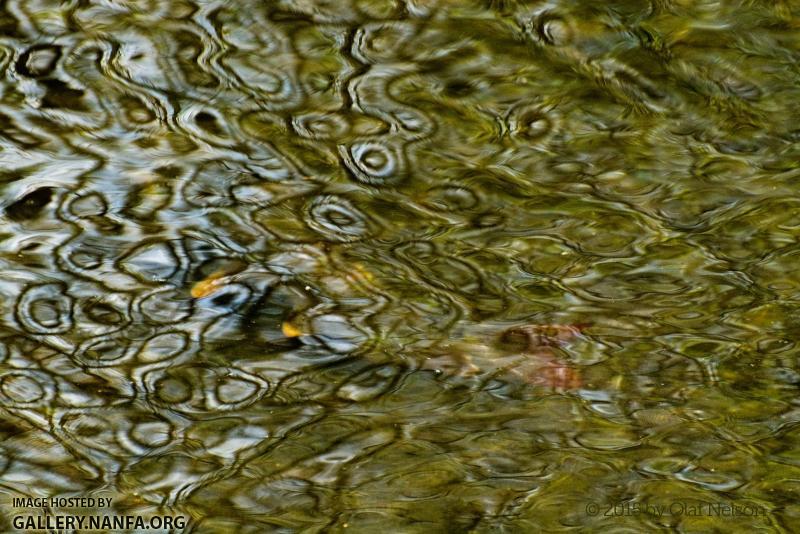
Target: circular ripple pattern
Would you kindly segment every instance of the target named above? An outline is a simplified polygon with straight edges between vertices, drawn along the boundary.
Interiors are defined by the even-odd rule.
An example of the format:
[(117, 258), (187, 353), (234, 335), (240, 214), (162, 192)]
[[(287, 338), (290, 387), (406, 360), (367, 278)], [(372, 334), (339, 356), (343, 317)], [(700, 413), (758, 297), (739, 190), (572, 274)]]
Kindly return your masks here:
[(69, 332), (72, 325), (72, 299), (66, 294), (64, 285), (55, 283), (30, 286), (25, 288), (19, 298), (16, 308), (17, 319), (22, 329), (35, 334), (56, 334)]
[(354, 207), (347, 199), (331, 196), (317, 196), (312, 201), (307, 209), (308, 217), (307, 222), (310, 227), (330, 240), (337, 241), (352, 241), (366, 235), (369, 231), (366, 216)]
[[(796, 2), (382, 1), (141, 0), (64, 2), (0, 2), (0, 263), (0, 469), (6, 494), (113, 497), (108, 514), (190, 516), (192, 532), (445, 532), (678, 531), (800, 531), (798, 496), (800, 301), (798, 196), (800, 11)], [(676, 503), (755, 510), (751, 515), (590, 515), (590, 503), (602, 510)], [(0, 532), (16, 528), (3, 516)]]
[(4, 399), (7, 406), (20, 408), (41, 407), (46, 406), (55, 397), (55, 385), (51, 377), (44, 373), (37, 371), (19, 370), (0, 374), (0, 394)]
[(387, 185), (402, 181), (405, 170), (405, 164), (402, 151), (393, 145), (379, 142), (361, 142), (348, 147), (340, 146), (340, 153), (344, 160), (345, 165), (349, 169), (356, 180), (367, 184), (378, 185)]

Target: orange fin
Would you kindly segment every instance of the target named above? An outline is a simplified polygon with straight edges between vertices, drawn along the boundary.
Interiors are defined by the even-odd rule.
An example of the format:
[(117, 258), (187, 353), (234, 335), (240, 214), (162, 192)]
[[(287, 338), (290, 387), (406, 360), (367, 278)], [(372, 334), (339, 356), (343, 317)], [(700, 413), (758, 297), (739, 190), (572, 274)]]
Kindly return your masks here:
[(297, 327), (292, 324), (288, 322), (282, 322), (281, 328), (283, 335), (288, 338), (292, 338), (301, 336), (302, 332)]
[(191, 289), (190, 293), (193, 298), (203, 298), (212, 294), (219, 290), (226, 283), (227, 272), (223, 270), (219, 270), (214, 272), (204, 279), (196, 283)]

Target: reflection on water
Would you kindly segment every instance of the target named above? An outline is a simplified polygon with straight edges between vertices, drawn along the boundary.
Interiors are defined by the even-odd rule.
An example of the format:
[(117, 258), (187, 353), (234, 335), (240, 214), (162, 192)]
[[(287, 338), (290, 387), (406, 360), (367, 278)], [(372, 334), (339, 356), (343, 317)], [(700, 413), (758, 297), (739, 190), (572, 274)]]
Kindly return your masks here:
[[(0, 214), (0, 408), (0, 496), (113, 496), (112, 513), (186, 515), (194, 532), (492, 532), (796, 530), (800, 528), (798, 439), (798, 238), (800, 8), (795, 2), (654, 0), (650, 2), (383, 0), (211, 1), (8, 1), (0, 4)], [(687, 508), (722, 503), (760, 514), (689, 514)]]

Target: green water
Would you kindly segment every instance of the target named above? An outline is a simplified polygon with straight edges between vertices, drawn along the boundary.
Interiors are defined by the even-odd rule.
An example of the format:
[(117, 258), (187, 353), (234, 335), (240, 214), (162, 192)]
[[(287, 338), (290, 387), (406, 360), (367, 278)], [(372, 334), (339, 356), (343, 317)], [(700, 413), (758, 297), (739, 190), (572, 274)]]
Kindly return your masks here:
[(187, 533), (794, 532), (800, 530), (800, 415), (798, 357), (800, 294), (800, 3), (791, 0), (691, 1), (340, 0), (250, 1), (7, 0), (0, 10), (0, 531), (17, 531), (13, 518), (43, 515), (11, 500), (22, 497), (104, 497), (113, 504), (91, 509), (50, 507), (49, 514), (185, 518)]

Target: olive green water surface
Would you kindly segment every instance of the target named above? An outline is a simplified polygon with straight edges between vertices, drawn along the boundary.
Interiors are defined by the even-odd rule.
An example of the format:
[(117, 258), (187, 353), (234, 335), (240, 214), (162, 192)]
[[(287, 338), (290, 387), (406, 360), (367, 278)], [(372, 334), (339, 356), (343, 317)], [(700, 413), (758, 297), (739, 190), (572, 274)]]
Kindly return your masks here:
[[(512, 0), (298, 0), (294, 1), (8, 0), (0, 3), (0, 493), (2, 531), (12, 531), (13, 509), (12, 496), (108, 496), (114, 505), (95, 513), (186, 516), (197, 533), (327, 532), (369, 533), (548, 532), (795, 532), (800, 530), (800, 315), (800, 3), (789, 0), (516, 1)], [(543, 339), (510, 355), (497, 338), (511, 326), (584, 324), (561, 342)]]

